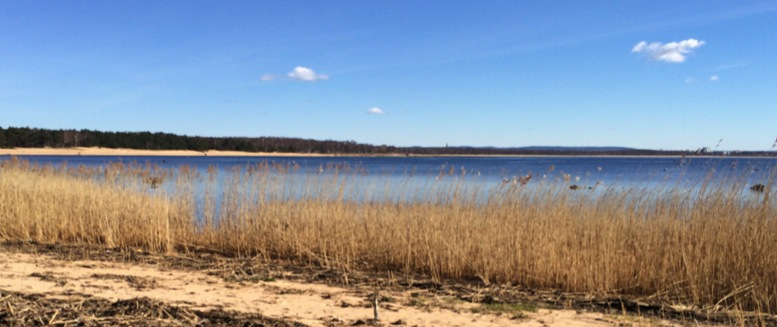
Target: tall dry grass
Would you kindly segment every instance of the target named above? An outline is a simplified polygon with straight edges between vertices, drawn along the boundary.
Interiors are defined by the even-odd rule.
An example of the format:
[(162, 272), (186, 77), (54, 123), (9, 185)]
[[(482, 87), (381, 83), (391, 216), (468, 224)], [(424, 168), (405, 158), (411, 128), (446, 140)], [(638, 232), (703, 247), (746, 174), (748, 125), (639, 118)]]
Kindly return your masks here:
[[(170, 252), (182, 237), (190, 237), (193, 224), (191, 213), (181, 202), (177, 202), (146, 192), (139, 192), (140, 177), (149, 173), (137, 167), (130, 169), (119, 164), (101, 169), (92, 169), (81, 167), (73, 169), (33, 166), (26, 162), (13, 159), (0, 163), (0, 234), (0, 238), (31, 240), (41, 242), (101, 245), (112, 247), (141, 248), (159, 252)], [(133, 182), (124, 177), (135, 174), (137, 182)]]
[[(163, 251), (198, 246), (238, 255), (288, 259), (344, 269), (365, 268), (427, 274), (435, 278), (469, 279), (477, 277), (488, 283), (515, 283), (530, 287), (602, 294), (627, 294), (649, 296), (665, 301), (777, 313), (777, 202), (766, 193), (749, 193), (741, 183), (701, 184), (699, 192), (688, 192), (681, 186), (655, 190), (613, 189), (594, 192), (572, 191), (564, 183), (549, 183), (531, 187), (496, 185), (490, 189), (466, 190), (461, 183), (428, 182), (420, 188), (410, 180), (400, 183), (364, 178), (363, 171), (328, 166), (326, 174), (299, 174), (291, 164), (259, 164), (225, 173), (213, 168), (203, 172), (185, 166), (172, 173), (150, 167), (118, 165), (99, 169), (55, 169), (51, 167), (33, 167), (22, 161), (5, 161), (0, 169), (0, 236), (4, 239), (30, 239), (46, 242), (82, 243)], [(166, 181), (157, 190), (149, 187), (148, 180), (162, 175)]]

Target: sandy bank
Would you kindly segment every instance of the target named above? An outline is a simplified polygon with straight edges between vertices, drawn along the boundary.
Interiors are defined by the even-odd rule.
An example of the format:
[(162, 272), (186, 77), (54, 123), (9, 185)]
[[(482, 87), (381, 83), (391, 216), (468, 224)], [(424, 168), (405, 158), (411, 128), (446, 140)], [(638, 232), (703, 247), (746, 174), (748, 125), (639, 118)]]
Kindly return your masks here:
[(268, 156), (291, 156), (300, 157), (327, 156), (321, 154), (287, 153), (251, 152), (229, 151), (220, 151), (212, 150), (201, 152), (202, 151), (179, 150), (148, 150), (126, 149), (120, 149), (89, 147), (76, 147), (72, 148), (16, 148), (10, 149), (0, 148), (0, 155), (56, 155), (73, 156), (77, 155), (90, 156), (243, 156), (247, 157)]
[[(188, 157), (209, 156), (252, 157), (404, 157), (407, 155), (398, 153), (388, 154), (335, 154), (301, 153), (259, 152), (225, 151), (212, 150), (204, 151), (178, 150), (155, 150), (121, 149), (90, 147), (73, 147), (69, 148), (0, 148), (0, 155), (16, 155), (21, 156), (25, 155), (74, 156), (78, 155), (87, 156), (184, 156)], [(412, 157), (574, 157), (605, 158), (609, 157), (620, 158), (679, 158), (683, 156), (671, 155), (601, 155), (545, 154), (541, 155), (535, 154), (508, 155), (496, 154), (442, 154), (438, 155), (422, 154), (413, 154)], [(703, 158), (724, 158), (721, 156), (709, 156), (699, 157), (689, 156), (690, 159)], [(764, 157), (755, 157), (739, 156), (738, 158), (766, 158)]]
[[(43, 254), (20, 253), (9, 249), (0, 249), (0, 294), (0, 302), (9, 298), (8, 291), (35, 295), (27, 298), (42, 300), (58, 299), (81, 303), (90, 297), (116, 301), (144, 298), (194, 310), (223, 309), (235, 313), (252, 313), (308, 326), (344, 326), (363, 325), (373, 317), (373, 308), (368, 291), (281, 279), (256, 280), (249, 282), (230, 282), (202, 271), (188, 271), (164, 268), (151, 264), (135, 264), (87, 260), (62, 260)], [(453, 298), (445, 299), (446, 306), (442, 307), (417, 304), (423, 299), (407, 291), (395, 290), (381, 293), (383, 298), (391, 300), (380, 302), (381, 325), (426, 326), (608, 326), (620, 324), (620, 318), (589, 312), (577, 312), (573, 310), (541, 310), (526, 313), (519, 319), (506, 314), (477, 313), (471, 309), (477, 304), (460, 302)], [(655, 322), (631, 317), (632, 322)], [(667, 321), (658, 321), (667, 327)]]

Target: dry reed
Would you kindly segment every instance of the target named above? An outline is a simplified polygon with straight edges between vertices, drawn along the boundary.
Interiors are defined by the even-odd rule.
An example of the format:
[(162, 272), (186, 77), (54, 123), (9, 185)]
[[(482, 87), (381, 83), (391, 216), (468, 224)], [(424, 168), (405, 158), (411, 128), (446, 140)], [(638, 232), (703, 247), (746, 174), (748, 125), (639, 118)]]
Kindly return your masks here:
[[(680, 185), (656, 190), (612, 189), (593, 192), (571, 191), (566, 183), (550, 183), (527, 187), (500, 184), (489, 189), (465, 190), (461, 182), (428, 182), (420, 187), (407, 179), (400, 183), (364, 178), (364, 171), (338, 166), (325, 167), (326, 175), (296, 173), (295, 165), (265, 163), (222, 173), (214, 167), (203, 173), (186, 166), (173, 172), (142, 165), (115, 165), (103, 168), (60, 168), (32, 166), (23, 161), (8, 160), (0, 168), (0, 239), (32, 239), (41, 242), (83, 243), (155, 251), (202, 247), (242, 256), (259, 256), (269, 259), (282, 258), (343, 269), (365, 268), (427, 274), (437, 279), (480, 279), (487, 283), (515, 283), (529, 287), (578, 292), (648, 296), (664, 302), (692, 304), (715, 308), (737, 308), (777, 314), (777, 213), (777, 203), (766, 193), (750, 193), (739, 183), (716, 184), (703, 182), (697, 192), (688, 192)], [(147, 183), (149, 177), (163, 180), (161, 187), (152, 189)]]

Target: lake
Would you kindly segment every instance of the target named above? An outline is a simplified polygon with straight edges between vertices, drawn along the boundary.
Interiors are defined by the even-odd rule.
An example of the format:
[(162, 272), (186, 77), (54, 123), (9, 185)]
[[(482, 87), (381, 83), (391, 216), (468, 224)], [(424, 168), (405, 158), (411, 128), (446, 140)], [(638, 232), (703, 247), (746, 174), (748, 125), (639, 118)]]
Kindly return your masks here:
[[(183, 187), (172, 178), (151, 189), (148, 184), (131, 184), (140, 191), (173, 198), (192, 197), (195, 215), (201, 220), (210, 212), (212, 217), (220, 217), (226, 203), (241, 207), (278, 200), (315, 199), (343, 200), (361, 202), (404, 202), (445, 203), (464, 198), (475, 203), (488, 203), (492, 199), (504, 199), (504, 194), (517, 191), (530, 196), (558, 196), (557, 192), (594, 199), (602, 195), (620, 191), (656, 194), (681, 194), (694, 203), (700, 190), (731, 190), (743, 200), (760, 199), (762, 194), (748, 189), (755, 184), (770, 185), (777, 170), (777, 158), (665, 157), (447, 157), (216, 157), (148, 156), (18, 156), (35, 164), (74, 167), (84, 166), (96, 168), (106, 167), (114, 163), (137, 164), (177, 175), (183, 166), (198, 172), (186, 180), (187, 187)], [(261, 166), (264, 173), (250, 174)], [(0, 161), (8, 160), (11, 156), (0, 156)]]
[[(562, 182), (584, 188), (602, 185), (612, 187), (649, 188), (684, 185), (696, 185), (705, 181), (718, 183), (737, 182), (744, 185), (767, 184), (777, 165), (777, 158), (701, 157), (580, 157), (561, 156), (523, 157), (292, 157), (246, 157), (114, 156), (19, 156), (19, 158), (40, 164), (100, 167), (116, 162), (148, 164), (174, 169), (186, 165), (203, 171), (212, 166), (223, 172), (260, 163), (281, 163), (296, 166), (296, 174), (327, 174), (333, 171), (332, 167), (346, 167), (362, 176), (393, 180), (419, 179), (452, 180), (469, 184), (487, 185), (505, 183), (519, 183), (531, 175), (528, 185), (540, 182)], [(7, 160), (10, 156), (0, 156), (0, 160)]]

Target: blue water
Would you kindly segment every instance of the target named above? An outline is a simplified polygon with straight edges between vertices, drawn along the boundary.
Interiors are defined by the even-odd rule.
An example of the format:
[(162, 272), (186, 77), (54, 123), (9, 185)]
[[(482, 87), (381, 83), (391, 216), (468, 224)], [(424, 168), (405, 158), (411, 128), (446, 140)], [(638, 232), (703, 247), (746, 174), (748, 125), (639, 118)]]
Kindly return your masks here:
[[(519, 182), (521, 177), (532, 176), (529, 183), (548, 182), (565, 182), (583, 187), (598, 185), (647, 188), (686, 184), (694, 185), (706, 181), (736, 181), (747, 185), (759, 183), (766, 184), (777, 166), (777, 158), (704, 158), (630, 157), (218, 157), (102, 156), (18, 156), (33, 163), (75, 166), (83, 165), (94, 167), (104, 166), (114, 162), (149, 164), (171, 169), (186, 165), (205, 171), (210, 165), (223, 172), (264, 162), (297, 165), (297, 174), (331, 173), (335, 167), (345, 167), (364, 176), (401, 179), (416, 178), (454, 179), (467, 183), (489, 184)], [(0, 156), (0, 160), (11, 158), (7, 156)]]
[[(695, 195), (704, 185), (731, 184), (738, 188), (744, 200), (759, 195), (748, 188), (755, 184), (770, 185), (777, 170), (777, 158), (678, 158), (656, 157), (242, 157), (78, 156), (18, 156), (39, 165), (104, 167), (113, 163), (138, 164), (176, 173), (181, 166), (188, 166), (202, 173), (194, 183), (195, 214), (201, 219), (205, 214), (206, 201), (211, 203), (214, 217), (220, 217), (223, 200), (234, 196), (247, 203), (256, 203), (262, 188), (275, 187), (276, 192), (268, 196), (283, 199), (307, 197), (326, 199), (339, 197), (355, 201), (383, 201), (406, 202), (420, 201), (445, 202), (461, 195), (486, 203), (492, 191), (532, 189), (543, 185), (560, 186), (557, 190), (566, 190), (572, 185), (594, 191), (577, 194), (602, 195), (609, 190), (625, 190), (630, 189), (667, 191), (680, 190)], [(278, 185), (248, 185), (248, 196), (224, 191), (233, 189), (226, 186), (231, 177), (261, 163), (276, 164), (287, 169), (278, 180), (281, 191), (277, 194)], [(173, 195), (177, 187), (174, 182), (165, 182), (159, 189), (149, 190), (148, 185), (138, 185), (146, 191), (163, 195), (168, 191)], [(209, 167), (215, 168), (216, 174), (208, 176)], [(270, 175), (277, 174), (276, 167), (271, 165)], [(0, 161), (9, 160), (10, 156), (0, 156)], [(274, 179), (266, 179), (255, 183), (263, 184)]]

